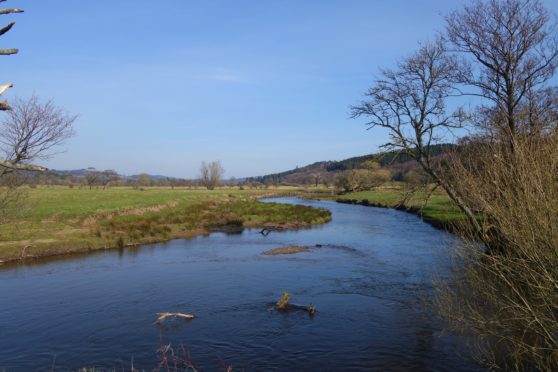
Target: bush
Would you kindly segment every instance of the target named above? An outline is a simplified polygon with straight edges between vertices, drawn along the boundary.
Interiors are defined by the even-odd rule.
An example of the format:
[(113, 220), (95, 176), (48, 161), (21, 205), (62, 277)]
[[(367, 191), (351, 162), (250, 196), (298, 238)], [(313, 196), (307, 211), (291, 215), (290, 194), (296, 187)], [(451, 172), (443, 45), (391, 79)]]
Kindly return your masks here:
[(545, 136), (518, 137), (513, 146), (495, 141), (478, 141), (467, 144), (454, 156), (449, 174), (468, 203), (482, 215), (485, 247), (481, 250), (471, 234), (464, 234), (465, 240), (461, 249), (453, 286), (440, 285), (437, 300), (440, 313), (449, 320), (453, 329), (473, 334), (475, 341), (474, 348), (479, 359), (491, 366), (511, 370), (558, 370), (558, 176), (558, 134)]

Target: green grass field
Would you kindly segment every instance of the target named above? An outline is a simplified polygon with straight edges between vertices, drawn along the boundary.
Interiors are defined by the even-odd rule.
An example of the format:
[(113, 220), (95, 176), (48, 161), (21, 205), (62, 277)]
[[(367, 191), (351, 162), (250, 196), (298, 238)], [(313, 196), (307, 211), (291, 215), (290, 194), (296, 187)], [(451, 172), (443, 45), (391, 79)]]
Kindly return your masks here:
[[(425, 193), (417, 193), (405, 203), (405, 207), (413, 209), (422, 208), (422, 216), (427, 219), (437, 220), (436, 221), (453, 223), (463, 221), (465, 217), (455, 204), (452, 202), (444, 191), (436, 191), (430, 198), (423, 208)], [(340, 196), (338, 199), (343, 200), (356, 200), (360, 202), (367, 200), (371, 204), (376, 204), (387, 207), (392, 208), (399, 206), (404, 196), (403, 191), (395, 189), (380, 189), (370, 191), (351, 193)]]
[(390, 208), (408, 209), (414, 212), (419, 212), (426, 221), (431, 222), (436, 225), (450, 225), (458, 226), (466, 221), (465, 216), (453, 202), (449, 198), (443, 190), (436, 190), (424, 206), (425, 195), (424, 192), (417, 192), (402, 205), (401, 204), (404, 198), (405, 192), (401, 185), (393, 184), (388, 188), (380, 188), (368, 191), (348, 193), (343, 195), (321, 194), (312, 195), (311, 198), (337, 200), (343, 202), (350, 202), (366, 204)]
[(272, 226), (282, 228), (298, 228), (329, 221), (330, 213), (326, 211), (307, 207), (260, 203), (256, 199), (263, 196), (296, 194), (302, 191), (294, 188), (284, 188), (264, 190), (240, 190), (236, 188), (225, 188), (216, 190), (155, 188), (135, 189), (131, 188), (83, 189), (60, 187), (40, 187), (26, 190), (27, 194), (25, 203), (9, 223), (0, 225), (0, 260), (6, 261), (24, 258), (112, 248), (193, 236), (216, 230), (240, 229), (246, 227)]

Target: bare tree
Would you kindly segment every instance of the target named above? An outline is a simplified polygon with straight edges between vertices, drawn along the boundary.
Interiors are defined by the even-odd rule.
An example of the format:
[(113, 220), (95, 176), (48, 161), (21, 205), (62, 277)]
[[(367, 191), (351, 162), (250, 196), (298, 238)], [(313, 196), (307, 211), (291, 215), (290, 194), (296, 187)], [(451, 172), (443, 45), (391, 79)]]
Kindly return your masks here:
[(43, 171), (47, 168), (29, 164), (35, 160), (47, 158), (55, 152), (53, 151), (74, 133), (72, 127), (76, 116), (71, 116), (62, 110), (54, 106), (52, 102), (41, 104), (35, 96), (28, 100), (15, 99), (12, 110), (7, 111), (6, 115), (0, 123), (0, 151), (5, 159), (0, 161), (0, 180), (2, 184), (0, 191), (0, 215), (5, 218), (18, 202), (24, 200), (24, 196), (19, 187), (21, 183), (21, 178), (18, 171)]
[(179, 180), (175, 178), (167, 178), (168, 182), (168, 183), (171, 187), (172, 190), (179, 185)]
[(137, 181), (139, 186), (143, 187), (147, 187), (151, 186), (152, 182), (151, 178), (148, 174), (144, 173), (141, 173), (138, 177)]
[(55, 106), (51, 100), (41, 104), (37, 96), (33, 96), (29, 99), (16, 99), (12, 106), (12, 110), (8, 111), (5, 119), (0, 122), (0, 148), (5, 160), (0, 161), (0, 176), (18, 170), (44, 170), (44, 168), (30, 165), (34, 161), (48, 158), (54, 154), (57, 147), (74, 134), (73, 127), (76, 117)]
[(92, 187), (99, 184), (101, 177), (101, 172), (93, 168), (89, 168), (86, 173), (85, 175), (85, 179), (88, 186), (91, 191)]
[[(551, 20), (548, 10), (543, 7), (539, 0), (475, 0), (472, 4), (450, 14), (446, 19), (447, 23), (446, 30), (447, 38), (455, 50), (465, 56), (456, 81), (465, 85), (464, 90), (470, 87), (477, 88), (463, 93), (478, 96), (493, 103), (489, 108), (491, 115), (489, 129), (496, 129), (504, 133), (511, 145), (519, 131), (537, 131), (542, 122), (534, 119), (544, 111), (538, 110), (539, 106), (533, 104), (541, 98), (541, 90), (554, 73), (558, 64), (558, 53), (557, 24)], [(555, 121), (544, 125), (557, 125)]]
[(119, 180), (119, 176), (117, 172), (114, 170), (106, 170), (101, 172), (100, 173), (100, 177), (99, 182), (103, 187), (105, 190), (107, 186), (112, 183)]
[(440, 39), (434, 42), (423, 44), (418, 51), (400, 62), (396, 70), (382, 70), (382, 76), (366, 94), (367, 99), (357, 106), (352, 107), (352, 118), (363, 116), (369, 119), (367, 123), (371, 129), (377, 127), (388, 129), (390, 140), (384, 147), (401, 151), (416, 160), (437, 186), (442, 186), (449, 196), (464, 213), (475, 230), (480, 233), (481, 228), (476, 219), (474, 213), (456, 191), (454, 185), (440, 174), (432, 158), (432, 146), (443, 139), (450, 130), (461, 127), (465, 117), (461, 108), (451, 114), (446, 111), (446, 99), (455, 93), (453, 82), (458, 65), (456, 59), (448, 56), (444, 44)]
[(209, 190), (212, 190), (222, 182), (222, 178), (224, 173), (224, 169), (221, 165), (220, 161), (214, 161), (207, 163), (203, 161), (200, 167), (200, 178), (201, 184)]

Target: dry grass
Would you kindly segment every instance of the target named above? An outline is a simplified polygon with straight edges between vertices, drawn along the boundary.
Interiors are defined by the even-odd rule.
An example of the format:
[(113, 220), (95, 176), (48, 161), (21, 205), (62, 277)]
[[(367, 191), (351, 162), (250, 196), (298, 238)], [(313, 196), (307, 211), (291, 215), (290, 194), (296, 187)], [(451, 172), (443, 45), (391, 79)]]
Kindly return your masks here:
[(508, 370), (533, 370), (558, 371), (558, 135), (518, 139), (512, 152), (509, 146), (494, 142), (471, 144), (453, 158), (451, 175), (469, 204), (481, 213), (486, 247), (481, 247), (465, 237), (463, 247), (459, 249), (453, 285), (443, 284), (439, 286), (437, 305), (442, 315), (448, 319), (453, 329), (473, 336), (473, 347), (476, 357), (490, 367)]

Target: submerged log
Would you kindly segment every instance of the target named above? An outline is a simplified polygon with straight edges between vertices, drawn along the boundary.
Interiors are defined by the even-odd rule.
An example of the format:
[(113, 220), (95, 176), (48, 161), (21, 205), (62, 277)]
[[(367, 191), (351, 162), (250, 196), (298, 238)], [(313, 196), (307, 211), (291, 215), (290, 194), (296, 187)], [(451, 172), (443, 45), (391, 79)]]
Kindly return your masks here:
[(267, 226), (269, 227), (265, 227), (259, 232), (265, 237), (267, 237), (271, 232), (276, 231), (274, 232), (281, 231), (285, 231), (286, 229), (285, 227), (277, 226)]
[(289, 303), (291, 296), (289, 292), (284, 292), (279, 300), (275, 305), (275, 308), (280, 311), (289, 311), (294, 310), (305, 311), (309, 313), (309, 315), (313, 316), (315, 314), (316, 310), (315, 306), (311, 303), (308, 307), (300, 305), (292, 304)]
[(169, 318), (175, 318), (190, 319), (194, 319), (195, 317), (194, 315), (190, 314), (181, 313), (177, 312), (178, 313), (163, 312), (165, 313), (157, 313), (158, 317), (158, 318), (155, 323), (160, 323), (166, 319)]
[(276, 308), (279, 310), (286, 310), (288, 305), (288, 301), (289, 301), (291, 296), (290, 293), (285, 291), (282, 295), (278, 302), (276, 304)]

